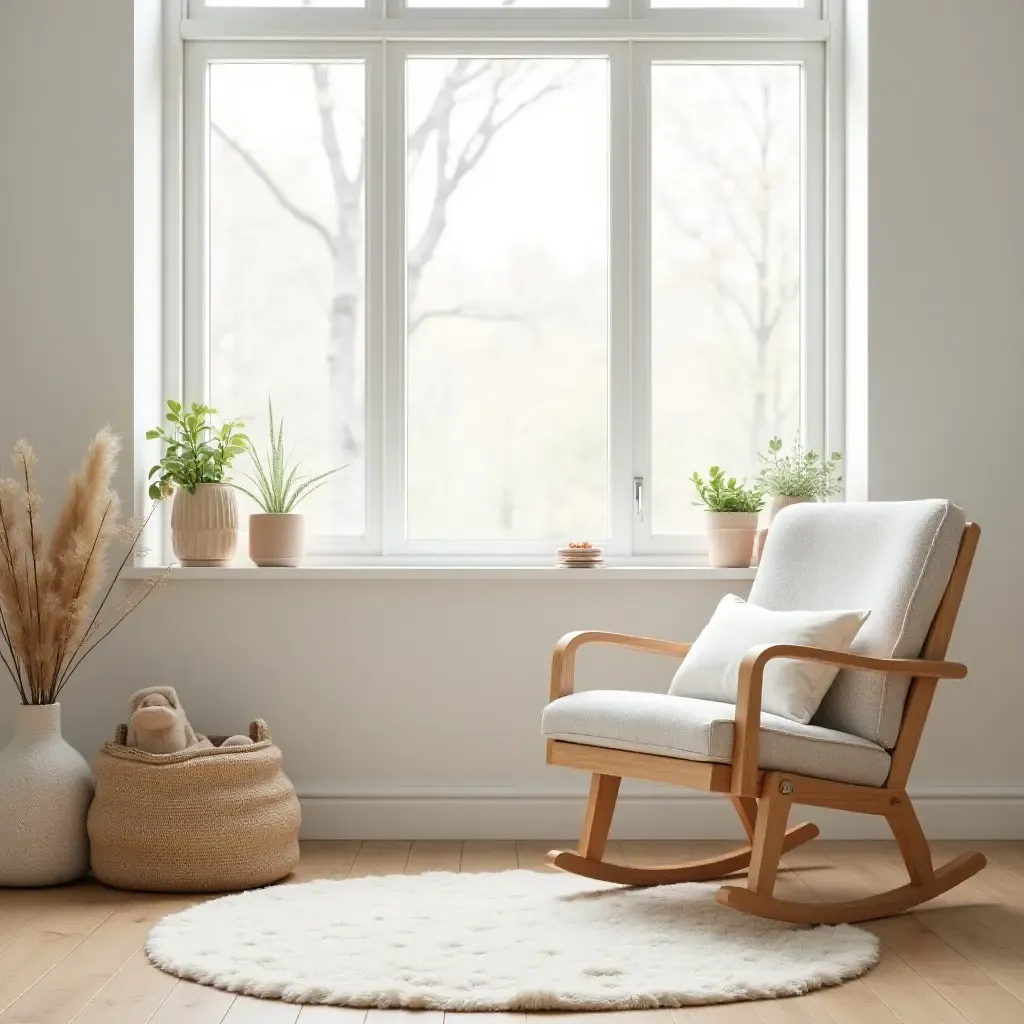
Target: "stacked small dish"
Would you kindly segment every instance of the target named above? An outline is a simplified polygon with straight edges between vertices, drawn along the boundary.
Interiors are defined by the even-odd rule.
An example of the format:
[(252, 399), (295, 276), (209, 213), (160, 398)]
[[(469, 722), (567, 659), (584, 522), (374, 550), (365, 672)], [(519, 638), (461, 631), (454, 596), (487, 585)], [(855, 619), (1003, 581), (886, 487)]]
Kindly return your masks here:
[(571, 542), (565, 547), (558, 549), (556, 556), (556, 565), (563, 568), (584, 569), (603, 567), (604, 563), (602, 550), (586, 541), (580, 542)]

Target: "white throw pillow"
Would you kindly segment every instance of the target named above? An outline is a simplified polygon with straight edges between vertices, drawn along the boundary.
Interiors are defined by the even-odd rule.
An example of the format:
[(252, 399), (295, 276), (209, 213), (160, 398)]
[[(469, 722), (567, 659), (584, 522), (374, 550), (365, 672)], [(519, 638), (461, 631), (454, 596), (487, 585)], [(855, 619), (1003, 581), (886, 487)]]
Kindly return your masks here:
[[(710, 621), (700, 634), (674, 677), (669, 692), (673, 695), (736, 704), (740, 662), (752, 647), (767, 644), (796, 644), (847, 652), (860, 628), (870, 615), (869, 611), (772, 611), (746, 602), (738, 596), (728, 595), (722, 599)], [(839, 670), (837, 666), (792, 659), (773, 659), (765, 666), (762, 695), (762, 710), (804, 724), (810, 721)]]

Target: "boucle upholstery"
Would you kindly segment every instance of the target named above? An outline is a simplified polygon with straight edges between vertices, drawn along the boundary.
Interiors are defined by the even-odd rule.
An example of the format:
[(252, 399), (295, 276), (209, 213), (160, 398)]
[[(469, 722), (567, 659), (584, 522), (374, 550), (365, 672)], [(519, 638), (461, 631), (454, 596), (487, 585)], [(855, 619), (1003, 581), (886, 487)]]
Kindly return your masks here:
[[(948, 501), (935, 499), (909, 502), (798, 504), (784, 509), (773, 521), (749, 599), (751, 603), (777, 611), (867, 608), (872, 612), (851, 646), (852, 652), (877, 657), (911, 658), (918, 656), (952, 571), (965, 523), (964, 512)], [(843, 670), (838, 674), (811, 723), (852, 734), (892, 750), (898, 735), (910, 679), (876, 672)]]
[[(735, 705), (663, 694), (612, 690), (595, 690), (571, 694), (549, 704), (543, 712), (542, 731), (546, 738), (705, 762), (732, 763)], [(811, 724), (806, 725), (764, 712), (761, 717), (759, 767), (855, 784), (882, 786), (889, 772), (890, 756), (882, 747), (862, 738)]]

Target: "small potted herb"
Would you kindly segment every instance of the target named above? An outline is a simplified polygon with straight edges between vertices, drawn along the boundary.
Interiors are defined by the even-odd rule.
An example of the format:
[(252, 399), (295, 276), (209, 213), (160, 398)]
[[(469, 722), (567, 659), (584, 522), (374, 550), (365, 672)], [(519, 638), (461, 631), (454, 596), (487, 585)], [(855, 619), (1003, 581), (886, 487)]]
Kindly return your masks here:
[(837, 475), (838, 464), (842, 458), (841, 452), (832, 452), (829, 459), (824, 459), (814, 451), (805, 451), (798, 436), (788, 454), (781, 454), (784, 442), (776, 436), (768, 443), (768, 454), (759, 453), (758, 457), (763, 465), (756, 485), (770, 498), (768, 519), (769, 523), (781, 509), (793, 504), (826, 500), (841, 491), (842, 477)]
[(759, 512), (764, 506), (763, 493), (758, 488), (746, 488), (734, 478), (728, 478), (719, 466), (711, 466), (707, 482), (696, 472), (690, 477), (701, 500), (694, 503), (705, 507), (710, 565), (714, 567), (744, 568), (751, 566)]
[(268, 399), (269, 425), (269, 444), (262, 459), (254, 449), (248, 449), (256, 474), (246, 476), (255, 490), (236, 484), (232, 485), (250, 497), (263, 511), (249, 516), (249, 556), (257, 566), (298, 566), (303, 559), (305, 538), (304, 515), (294, 511), (298, 504), (322, 486), (330, 476), (339, 471), (339, 467), (314, 476), (299, 476), (300, 463), (292, 464), (285, 452), (283, 437), (283, 420), (276, 425), (272, 405)]
[(159, 439), (167, 445), (163, 456), (150, 472), (149, 497), (157, 499), (174, 494), (171, 519), (173, 551), (182, 566), (216, 566), (228, 564), (234, 555), (238, 533), (237, 499), (224, 478), (234, 459), (248, 449), (248, 438), (240, 430), (245, 424), (233, 419), (216, 428), (210, 419), (218, 410), (194, 402), (188, 411), (178, 402), (168, 399), (166, 420), (173, 425), (169, 433), (162, 426), (145, 432), (148, 440)]

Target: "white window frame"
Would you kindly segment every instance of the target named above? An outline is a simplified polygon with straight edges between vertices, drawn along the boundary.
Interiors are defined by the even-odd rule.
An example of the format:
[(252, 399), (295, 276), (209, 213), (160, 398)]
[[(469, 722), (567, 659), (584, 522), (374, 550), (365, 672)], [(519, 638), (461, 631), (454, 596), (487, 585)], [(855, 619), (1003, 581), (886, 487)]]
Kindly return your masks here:
[(614, 33), (623, 38), (678, 37), (738, 40), (742, 39), (823, 40), (829, 36), (829, 24), (839, 17), (842, 0), (805, 0), (800, 6), (769, 8), (714, 7), (654, 8), (649, 0), (607, 0), (606, 5), (589, 7), (410, 7), (405, 0), (366, 0), (362, 7), (224, 7), (201, 0), (165, 0), (180, 11), (183, 39), (316, 39), (460, 37), (477, 38), (490, 33), (518, 38), (563, 36), (569, 38)]
[[(311, 538), (313, 559), (492, 563), (527, 562), (551, 555), (552, 542), (438, 541), (410, 540), (405, 533), (405, 188), (404, 62), (415, 55), (595, 55), (609, 58), (609, 526), (606, 553), (618, 560), (700, 562), (707, 551), (703, 537), (652, 534), (649, 509), (658, 496), (650, 468), (650, 66), (658, 61), (799, 63), (803, 68), (804, 128), (801, 306), (801, 433), (815, 448), (843, 448), (841, 61), (832, 52), (842, 16), (842, 0), (808, 0), (800, 9), (652, 9), (648, 0), (610, 0), (608, 8), (406, 8), (404, 0), (368, 0), (365, 8), (218, 8), (200, 0), (166, 0), (168, 41), (165, 53), (165, 309), (164, 392), (198, 401), (209, 395), (207, 69), (212, 62), (237, 60), (357, 59), (365, 62), (367, 167), (384, 167), (384, 174), (366, 174), (365, 535)], [(645, 515), (636, 515), (633, 480), (644, 478)]]

